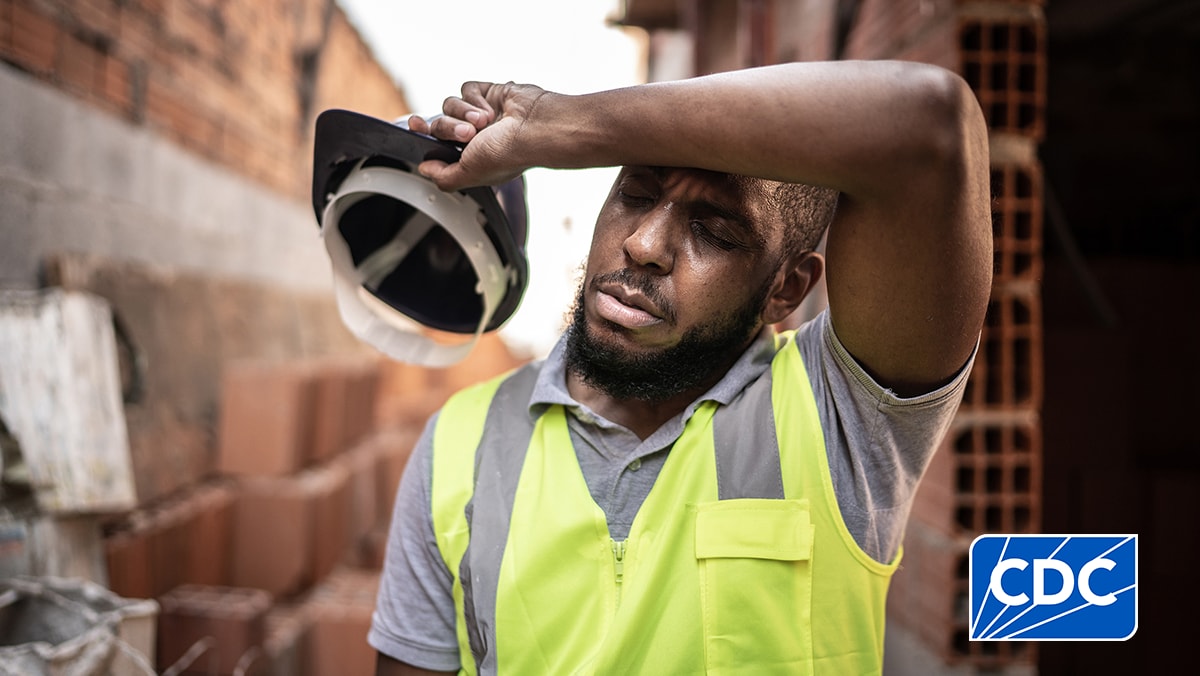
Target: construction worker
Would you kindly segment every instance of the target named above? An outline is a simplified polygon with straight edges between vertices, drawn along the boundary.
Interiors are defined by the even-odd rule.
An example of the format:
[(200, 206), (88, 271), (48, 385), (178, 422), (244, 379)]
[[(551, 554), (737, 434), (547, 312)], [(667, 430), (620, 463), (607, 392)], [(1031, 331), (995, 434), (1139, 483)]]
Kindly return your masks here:
[[(569, 326), (548, 358), (455, 395), (428, 424), (401, 483), (369, 642), (379, 651), (378, 673), (625, 674), (631, 673), (862, 674), (881, 672), (886, 596), (915, 489), (959, 402), (975, 354), (991, 283), (988, 145), (984, 120), (971, 91), (957, 75), (933, 66), (896, 61), (787, 64), (580, 95), (562, 95), (530, 85), (467, 82), (432, 124), (410, 117), (411, 130), (466, 145), (458, 161), (428, 160), (417, 169), (444, 190), (503, 183), (529, 168), (622, 167), (598, 216), (585, 272)], [(829, 308), (794, 331), (776, 331), (825, 274)]]

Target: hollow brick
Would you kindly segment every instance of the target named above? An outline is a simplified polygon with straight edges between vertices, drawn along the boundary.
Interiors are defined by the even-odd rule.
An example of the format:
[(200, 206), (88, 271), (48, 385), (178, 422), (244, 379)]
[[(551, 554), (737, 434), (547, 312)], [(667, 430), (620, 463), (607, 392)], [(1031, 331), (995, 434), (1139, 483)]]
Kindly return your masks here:
[(246, 362), (229, 365), (223, 373), (218, 438), (218, 471), (225, 474), (259, 476), (290, 474), (302, 468), (310, 457), (311, 428), (316, 399), (315, 387), (311, 370), (291, 362), (272, 364)]
[(271, 597), (263, 590), (195, 585), (182, 585), (159, 598), (158, 667), (162, 671), (178, 663), (194, 645), (203, 642), (207, 647), (197, 660), (191, 663), (190, 671), (199, 673), (234, 674), (241, 659), (252, 651), (261, 649), (266, 636), (266, 617), (271, 605)]

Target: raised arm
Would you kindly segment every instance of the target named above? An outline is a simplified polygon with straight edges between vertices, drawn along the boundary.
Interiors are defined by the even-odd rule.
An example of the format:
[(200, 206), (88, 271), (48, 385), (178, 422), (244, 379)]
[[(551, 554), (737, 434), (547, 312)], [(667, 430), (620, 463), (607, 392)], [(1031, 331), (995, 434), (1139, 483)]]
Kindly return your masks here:
[(843, 344), (878, 381), (902, 394), (919, 393), (949, 379), (964, 364), (978, 337), (991, 280), (991, 242), (986, 129), (976, 101), (963, 81), (946, 70), (916, 63), (871, 61), (788, 64), (575, 96), (557, 94), (526, 85), (467, 83), (461, 97), (448, 99), (432, 133), (468, 143), (461, 162), (451, 165), (427, 162), (421, 169), (445, 189), (496, 182), (533, 166), (564, 168), (622, 165), (683, 166), (835, 188), (842, 193), (828, 242), (828, 287), (832, 322)]

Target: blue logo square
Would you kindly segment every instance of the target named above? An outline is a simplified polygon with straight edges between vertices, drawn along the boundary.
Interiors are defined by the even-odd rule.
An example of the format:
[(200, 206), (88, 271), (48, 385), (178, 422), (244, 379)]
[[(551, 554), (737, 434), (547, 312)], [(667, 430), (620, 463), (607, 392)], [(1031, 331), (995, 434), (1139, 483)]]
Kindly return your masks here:
[(1004, 640), (1126, 640), (1137, 631), (1137, 535), (981, 535), (972, 542), (969, 552), (970, 639), (974, 641)]

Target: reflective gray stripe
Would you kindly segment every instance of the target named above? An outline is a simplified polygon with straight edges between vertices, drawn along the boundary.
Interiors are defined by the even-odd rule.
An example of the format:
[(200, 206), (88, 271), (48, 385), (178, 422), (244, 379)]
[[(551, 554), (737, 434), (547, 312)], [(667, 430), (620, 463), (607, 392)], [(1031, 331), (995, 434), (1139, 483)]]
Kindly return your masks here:
[(756, 498), (781, 499), (785, 497), (771, 393), (772, 387), (772, 373), (768, 371), (740, 393), (729, 405), (720, 408), (713, 416), (713, 430), (719, 499)]
[[(500, 385), (489, 406), (480, 447), (476, 450), (474, 492), (464, 511), (470, 534), (459, 572), (464, 598), (464, 613), (470, 645), (479, 675), (497, 673), (495, 617), (499, 578), (517, 487), (534, 428), (528, 406), (538, 371), (523, 368)], [(750, 498), (781, 499), (785, 498), (771, 396), (772, 379), (769, 371), (739, 394), (728, 406), (720, 407), (713, 417), (713, 428), (719, 499)]]
[(501, 563), (508, 536), (511, 514), (519, 479), (534, 427), (528, 408), (537, 373), (535, 369), (523, 368), (499, 386), (489, 406), (481, 443), (475, 454), (474, 493), (464, 510), (469, 532), (469, 542), (460, 564), (459, 575), (463, 591), (465, 620), (470, 644), (479, 675), (496, 673), (495, 624), (497, 589)]

